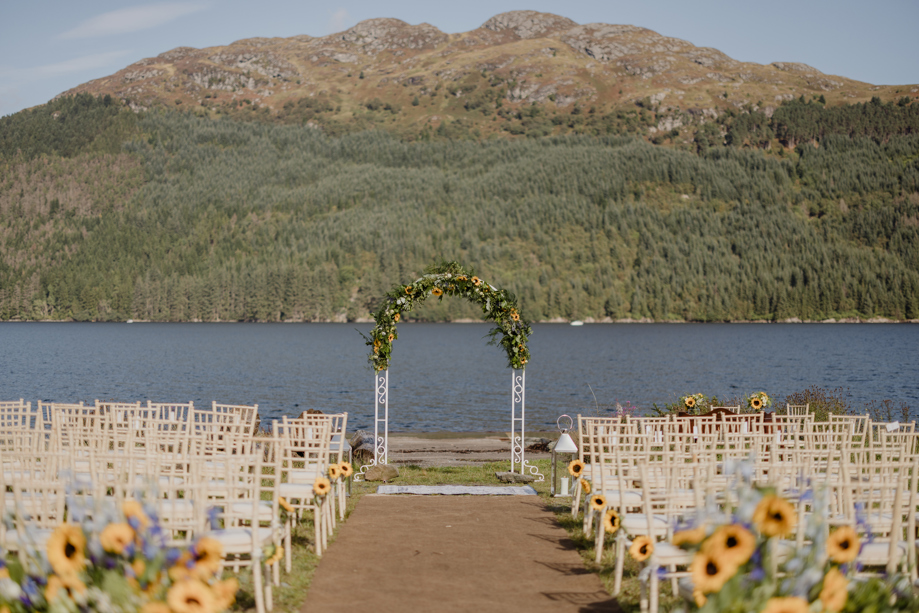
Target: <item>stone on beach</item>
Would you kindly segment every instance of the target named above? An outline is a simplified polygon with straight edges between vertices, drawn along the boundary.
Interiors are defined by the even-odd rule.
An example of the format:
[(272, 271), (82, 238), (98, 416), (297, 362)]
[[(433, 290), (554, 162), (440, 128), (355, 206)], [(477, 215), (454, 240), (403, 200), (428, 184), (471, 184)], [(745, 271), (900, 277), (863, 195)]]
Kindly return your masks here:
[(386, 464), (371, 466), (366, 472), (364, 476), (366, 481), (380, 481), (387, 482), (398, 477), (399, 473), (398, 469), (394, 466)]

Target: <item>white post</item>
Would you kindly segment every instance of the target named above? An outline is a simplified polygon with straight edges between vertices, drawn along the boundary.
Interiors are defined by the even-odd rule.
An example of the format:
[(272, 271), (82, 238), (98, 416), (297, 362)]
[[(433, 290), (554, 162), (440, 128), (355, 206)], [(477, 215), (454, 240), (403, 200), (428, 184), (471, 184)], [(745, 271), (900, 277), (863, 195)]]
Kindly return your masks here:
[[(374, 440), (375, 444), (374, 449), (374, 465), (384, 464), (388, 464), (388, 368), (380, 373), (375, 373), (375, 405)], [(383, 418), (380, 417), (380, 410), (382, 406), (383, 412)], [(379, 435), (382, 424), (382, 436)]]
[[(520, 369), (519, 374), (517, 370), (512, 370), (512, 402), (511, 459), (511, 472), (515, 471), (516, 463), (520, 465), (519, 472), (523, 475), (525, 462), (524, 455), (525, 404), (525, 370)], [(519, 418), (516, 414), (519, 405)]]

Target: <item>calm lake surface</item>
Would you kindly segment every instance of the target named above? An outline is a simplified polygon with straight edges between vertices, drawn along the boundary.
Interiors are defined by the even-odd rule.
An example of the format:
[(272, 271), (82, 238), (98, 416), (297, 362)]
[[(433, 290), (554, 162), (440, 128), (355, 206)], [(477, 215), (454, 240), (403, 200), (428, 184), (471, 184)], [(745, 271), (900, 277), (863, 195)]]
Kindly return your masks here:
[[(176, 402), (258, 404), (263, 420), (316, 408), (326, 412), (349, 411), (349, 430), (373, 427), (373, 374), (367, 362), (368, 349), (358, 331), (369, 333), (371, 324), (327, 324), (1, 323), (0, 328), (0, 400), (74, 402), (99, 400)], [(762, 390), (777, 400), (812, 386), (848, 389), (852, 406), (859, 407), (872, 400), (890, 399), (919, 413), (919, 325), (898, 324), (589, 324), (579, 327), (560, 324), (535, 324), (531, 344), (532, 359), (526, 371), (526, 430), (554, 429), (559, 414), (596, 413), (594, 395), (603, 415), (617, 400), (646, 410), (696, 391), (728, 400)], [(487, 344), (488, 324), (400, 324), (390, 370), (390, 431), (506, 431), (510, 429), (511, 375), (502, 349)]]

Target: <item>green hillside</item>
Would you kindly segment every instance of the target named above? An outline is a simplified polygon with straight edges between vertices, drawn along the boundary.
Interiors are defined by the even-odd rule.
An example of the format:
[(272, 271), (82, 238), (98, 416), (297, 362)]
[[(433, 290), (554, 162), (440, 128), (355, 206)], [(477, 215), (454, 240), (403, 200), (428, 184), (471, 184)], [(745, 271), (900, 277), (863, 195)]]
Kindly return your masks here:
[[(206, 119), (187, 114), (150, 112), (140, 117), (105, 100), (86, 96), (62, 100), (0, 120), (0, 319), (155, 320), (342, 320), (366, 317), (386, 290), (440, 259), (462, 261), (491, 282), (516, 292), (529, 319), (642, 318), (695, 321), (813, 319), (860, 317), (919, 318), (919, 137), (910, 123), (916, 106), (872, 103), (835, 110), (797, 100), (741, 128), (740, 114), (723, 118), (720, 132), (701, 133), (690, 150), (656, 145), (628, 136), (569, 136), (480, 141), (443, 139), (408, 143), (380, 131), (330, 137), (310, 127)], [(447, 300), (416, 314), (429, 320), (477, 317), (474, 305)], [(877, 131), (863, 128), (847, 133), (827, 118), (842, 113), (883, 118)], [(778, 131), (777, 115), (793, 143), (763, 152), (750, 136), (761, 129)], [(808, 134), (808, 121), (821, 127)]]

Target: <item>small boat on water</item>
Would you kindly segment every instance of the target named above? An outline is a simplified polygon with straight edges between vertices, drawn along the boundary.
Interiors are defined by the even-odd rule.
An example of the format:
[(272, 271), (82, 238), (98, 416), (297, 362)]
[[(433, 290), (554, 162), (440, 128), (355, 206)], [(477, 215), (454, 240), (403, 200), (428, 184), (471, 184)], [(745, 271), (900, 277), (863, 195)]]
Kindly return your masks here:
[(575, 321), (571, 321), (570, 324), (572, 326), (583, 326), (584, 324), (584, 322), (580, 320), (573, 320)]

